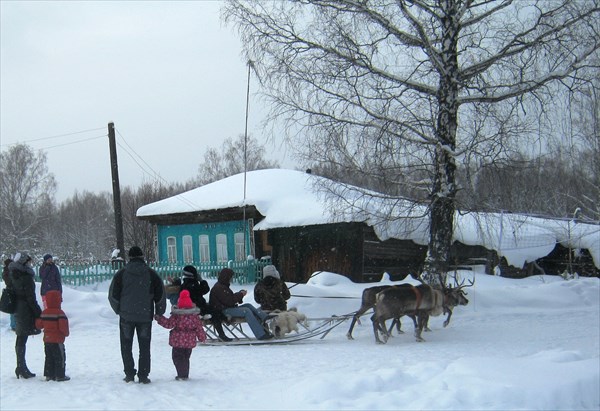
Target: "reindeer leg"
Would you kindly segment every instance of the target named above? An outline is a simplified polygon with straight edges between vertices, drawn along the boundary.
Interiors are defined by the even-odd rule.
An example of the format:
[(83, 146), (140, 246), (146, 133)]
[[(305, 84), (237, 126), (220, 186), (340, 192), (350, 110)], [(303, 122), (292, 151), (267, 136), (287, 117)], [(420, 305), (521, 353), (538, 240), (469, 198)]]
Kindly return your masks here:
[(353, 340), (352, 334), (353, 330), (354, 327), (356, 323), (361, 324), (360, 319), (361, 316), (372, 307), (371, 306), (365, 307), (366, 306), (361, 306), (361, 307), (356, 313), (353, 317), (353, 318), (348, 331), (346, 335), (349, 340)]
[(387, 343), (387, 342), (389, 339), (390, 335), (387, 329), (385, 324), (385, 320), (381, 319), (379, 322), (379, 327), (382, 333), (383, 341), (383, 343)]
[(418, 322), (418, 326), (415, 332), (416, 341), (419, 342), (423, 342), (425, 341), (421, 336), (422, 331), (428, 319), (428, 315), (424, 313), (418, 313), (417, 316)]
[(447, 313), (447, 317), (443, 324), (443, 327), (447, 327), (449, 325), (451, 316), (452, 316), (452, 310), (446, 307), (444, 307), (444, 311)]
[(413, 321), (414, 327), (414, 334), (416, 338), (420, 334), (418, 320), (419, 313), (418, 312), (414, 312), (414, 313), (409, 315)]
[(394, 318), (387, 332), (390, 337), (392, 336), (392, 331), (394, 327), (394, 325), (396, 326), (398, 334), (402, 334), (404, 333), (401, 329), (401, 324), (399, 318)]
[(374, 314), (371, 318), (372, 323), (373, 325), (373, 329), (376, 343), (379, 344), (383, 344), (379, 337), (379, 330), (380, 328), (379, 321)]
[(426, 316), (426, 318), (424, 322), (423, 329), (426, 332), (431, 332), (431, 330), (428, 326), (428, 321), (430, 317), (427, 313)]
[(350, 325), (350, 327), (346, 335), (349, 340), (353, 340), (352, 333), (354, 327), (358, 319), (357, 315), (358, 314), (354, 315)]

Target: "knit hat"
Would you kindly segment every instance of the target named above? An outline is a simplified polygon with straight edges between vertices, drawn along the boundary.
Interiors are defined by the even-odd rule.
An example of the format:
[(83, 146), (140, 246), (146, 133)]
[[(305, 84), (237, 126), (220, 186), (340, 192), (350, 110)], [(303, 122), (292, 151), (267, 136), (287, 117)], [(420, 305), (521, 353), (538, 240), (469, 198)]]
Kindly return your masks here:
[(184, 266), (182, 274), (184, 278), (190, 278), (197, 279), (198, 277), (198, 273), (195, 267), (191, 265)]
[(51, 254), (47, 254), (43, 256), (43, 260), (45, 263), (48, 259), (52, 259), (53, 258)]
[(140, 247), (136, 246), (132, 246), (129, 250), (128, 255), (130, 258), (137, 257), (142, 257), (143, 255), (143, 253)]
[(279, 273), (274, 265), (266, 265), (263, 269), (263, 278), (269, 277), (270, 276), (278, 279), (280, 278), (280, 274)]
[[(27, 262), (31, 260), (31, 257), (26, 253), (17, 253), (17, 255), (15, 257), (15, 261), (16, 261), (21, 264), (25, 265)], [(18, 254), (18, 259), (16, 258), (17, 256)]]
[(178, 301), (177, 307), (181, 309), (188, 309), (193, 307), (193, 305), (192, 301), (190, 297), (190, 294), (188, 290), (182, 290), (180, 293)]

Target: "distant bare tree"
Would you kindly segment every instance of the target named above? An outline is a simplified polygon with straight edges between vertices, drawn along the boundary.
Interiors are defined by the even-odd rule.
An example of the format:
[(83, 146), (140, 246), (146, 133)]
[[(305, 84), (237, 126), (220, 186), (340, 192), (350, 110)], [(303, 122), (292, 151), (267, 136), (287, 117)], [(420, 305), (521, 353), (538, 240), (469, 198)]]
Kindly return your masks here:
[(178, 184), (173, 184), (169, 186), (158, 183), (144, 182), (139, 188), (133, 189), (129, 187), (125, 187), (121, 193), (121, 198), (125, 243), (127, 248), (136, 244), (145, 251), (149, 260), (154, 260), (155, 242), (155, 227), (147, 221), (140, 220), (135, 217), (138, 209), (143, 206), (186, 191), (185, 186)]
[(8, 151), (0, 153), (0, 250), (7, 255), (13, 254), (17, 251), (26, 250), (33, 254), (38, 252), (40, 236), (39, 228), (41, 223), (49, 218), (51, 209), (48, 205), (52, 200), (56, 188), (56, 184), (53, 174), (48, 171), (46, 153), (42, 151), (35, 151), (26, 144), (18, 144), (11, 147)]
[(115, 234), (112, 197), (109, 192), (93, 193), (84, 190), (82, 193), (75, 192), (73, 196), (61, 203), (56, 216), (53, 229), (48, 235), (47, 246), (52, 247), (48, 249), (63, 259), (108, 260), (115, 242)]
[[(514, 113), (531, 102), (546, 103), (549, 99), (548, 86), (568, 79), (573, 81), (596, 53), (600, 44), (597, 24), (600, 12), (598, 1), (546, 0), (541, 1), (485, 0), (399, 0), (395, 1), (311, 0), (269, 2), (244, 0), (231, 0), (224, 8), (225, 21), (234, 23), (241, 35), (247, 60), (253, 61), (261, 79), (265, 95), (273, 107), (272, 116), (285, 122), (288, 138), (295, 139), (301, 159), (324, 163), (331, 161), (350, 165), (360, 173), (371, 174), (389, 168), (401, 171), (418, 164), (427, 172), (426, 180), (411, 181), (413, 191), (427, 189), (429, 213), (429, 240), (424, 277), (432, 282), (445, 273), (452, 239), (458, 187), (456, 179), (457, 161), (464, 161), (465, 156), (489, 156), (512, 147), (505, 139), (514, 135), (497, 131)], [(472, 124), (469, 119), (493, 115), (497, 116), (496, 129), (489, 122)], [(370, 170), (369, 159), (375, 159), (380, 167)], [(395, 217), (405, 212), (391, 209)], [(480, 125), (478, 133), (471, 132), (471, 128)]]
[(199, 165), (198, 172), (197, 185), (204, 185), (244, 171), (244, 144), (246, 147), (246, 151), (247, 171), (271, 168), (279, 168), (278, 161), (270, 161), (265, 158), (265, 148), (255, 139), (248, 137), (246, 145), (244, 135), (241, 135), (235, 140), (228, 138), (224, 141), (219, 152), (216, 148), (209, 148), (204, 155), (204, 161)]

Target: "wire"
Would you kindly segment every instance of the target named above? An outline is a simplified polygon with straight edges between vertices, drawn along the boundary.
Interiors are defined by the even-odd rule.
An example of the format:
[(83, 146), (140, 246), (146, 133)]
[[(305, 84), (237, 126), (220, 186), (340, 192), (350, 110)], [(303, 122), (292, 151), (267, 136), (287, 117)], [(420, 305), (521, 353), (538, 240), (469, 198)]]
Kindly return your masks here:
[[(88, 129), (75, 132), (67, 133), (56, 135), (38, 138), (27, 140), (21, 142), (21, 141), (15, 143), (11, 143), (2, 145), (0, 143), (0, 146), (11, 146), (24, 143), (35, 142), (44, 140), (51, 139), (68, 136), (84, 133), (92, 131), (96, 131), (106, 129), (104, 127), (100, 128)], [(86, 140), (81, 140), (84, 141)]]
[(38, 149), (40, 150), (46, 150), (58, 147), (61, 147), (80, 143), (101, 138), (105, 138), (107, 136), (105, 135), (100, 135), (102, 136), (97, 136), (84, 139), (75, 141), (73, 142), (60, 144), (46, 147), (42, 147)]
[[(127, 147), (126, 148), (117, 141), (117, 145), (125, 151), (140, 168), (141, 170), (151, 178), (158, 181), (163, 184), (168, 185), (169, 183), (148, 164), (127, 142), (122, 134), (115, 128), (118, 134)], [(178, 195), (174, 196), (180, 201), (189, 206), (193, 208), (197, 208), (200, 206), (191, 201)], [(144, 168), (136, 159), (134, 155), (142, 161), (146, 166), (146, 167), (152, 171), (152, 173), (150, 173), (144, 169)]]
[[(124, 137), (117, 128), (116, 130), (117, 132), (120, 137), (125, 144), (135, 155), (138, 158), (145, 164), (147, 168), (151, 170), (154, 175), (154, 178), (157, 179), (161, 180), (162, 182), (167, 183), (152, 167), (130, 146)], [(136, 161), (130, 153), (128, 153), (141, 168), (142, 166), (138, 163), (140, 162)], [(122, 145), (118, 144), (121, 148), (127, 152), (127, 151)]]

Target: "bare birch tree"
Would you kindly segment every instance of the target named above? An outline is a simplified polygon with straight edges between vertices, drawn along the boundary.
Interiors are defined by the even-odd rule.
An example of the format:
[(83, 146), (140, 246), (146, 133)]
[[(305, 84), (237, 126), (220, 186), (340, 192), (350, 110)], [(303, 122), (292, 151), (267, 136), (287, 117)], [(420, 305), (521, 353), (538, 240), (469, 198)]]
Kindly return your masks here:
[(56, 188), (56, 184), (53, 174), (48, 171), (46, 153), (41, 151), (36, 152), (30, 147), (24, 144), (19, 144), (0, 154), (0, 242), (2, 254), (10, 255), (23, 250), (35, 253), (40, 237), (40, 223), (49, 218), (50, 214), (44, 213), (43, 210), (51, 210), (47, 206), (53, 197)]
[(265, 150), (264, 146), (260, 145), (256, 139), (249, 137), (245, 143), (245, 135), (240, 135), (237, 139), (229, 138), (225, 139), (219, 151), (215, 147), (208, 148), (204, 155), (204, 160), (200, 164), (198, 168), (198, 177), (196, 183), (199, 185), (203, 185), (240, 173), (244, 171), (244, 145), (246, 145), (246, 157), (247, 171), (279, 167), (278, 162), (265, 159)]
[[(494, 155), (510, 146), (507, 140), (513, 134), (497, 132), (511, 122), (516, 111), (531, 101), (542, 104), (548, 100), (548, 85), (576, 79), (579, 71), (588, 68), (590, 57), (598, 53), (599, 39), (598, 27), (599, 11), (598, 1), (536, 0), (307, 0), (275, 2), (232, 0), (223, 8), (224, 18), (239, 30), (247, 59), (253, 63), (262, 82), (264, 92), (273, 107), (273, 119), (284, 120), (289, 139), (295, 139), (302, 158), (329, 163), (348, 164), (366, 176), (378, 171), (365, 166), (377, 163), (379, 169), (398, 169), (398, 174), (416, 165), (427, 172), (427, 178), (411, 182), (413, 190), (427, 190), (429, 222), (429, 240), (424, 277), (432, 282), (446, 271), (449, 250), (452, 243), (457, 190), (456, 177), (457, 162), (469, 157)], [(472, 122), (481, 113), (494, 113), (497, 122)]]

